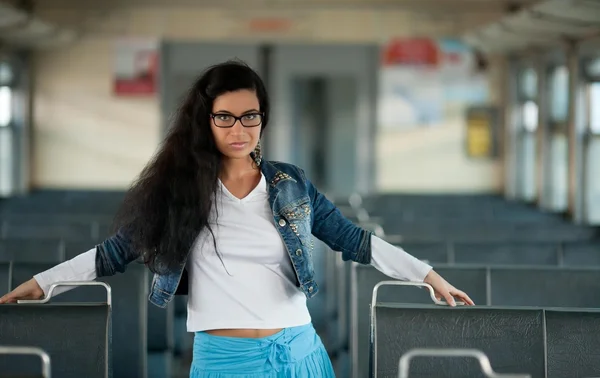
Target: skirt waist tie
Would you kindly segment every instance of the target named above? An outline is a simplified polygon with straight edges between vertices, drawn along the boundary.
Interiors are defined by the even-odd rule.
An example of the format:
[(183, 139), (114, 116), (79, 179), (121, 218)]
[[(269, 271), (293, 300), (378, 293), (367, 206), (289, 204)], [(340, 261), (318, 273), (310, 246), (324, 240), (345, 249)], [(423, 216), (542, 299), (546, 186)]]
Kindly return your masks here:
[(289, 345), (283, 337), (277, 339), (270, 342), (269, 349), (269, 353), (268, 360), (272, 367), (279, 373), (281, 365), (286, 365), (295, 361), (291, 354), (291, 349)]

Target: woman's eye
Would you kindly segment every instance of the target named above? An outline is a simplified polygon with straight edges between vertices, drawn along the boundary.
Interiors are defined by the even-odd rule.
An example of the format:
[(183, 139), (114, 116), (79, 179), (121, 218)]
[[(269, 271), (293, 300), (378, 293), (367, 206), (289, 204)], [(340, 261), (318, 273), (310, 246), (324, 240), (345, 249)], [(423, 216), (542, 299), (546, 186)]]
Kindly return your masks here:
[(246, 120), (254, 120), (257, 116), (257, 114), (247, 114), (249, 115), (245, 115), (244, 118)]
[(216, 118), (220, 121), (229, 121), (231, 118), (231, 116), (227, 115), (216, 115)]

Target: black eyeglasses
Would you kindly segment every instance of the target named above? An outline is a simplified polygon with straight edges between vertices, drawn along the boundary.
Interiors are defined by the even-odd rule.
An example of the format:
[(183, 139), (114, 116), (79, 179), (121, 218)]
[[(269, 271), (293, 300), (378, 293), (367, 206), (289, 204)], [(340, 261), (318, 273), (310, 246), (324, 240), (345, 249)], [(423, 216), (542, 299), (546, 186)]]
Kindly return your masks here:
[(210, 115), (216, 127), (223, 128), (230, 128), (239, 120), (243, 127), (256, 127), (262, 124), (263, 117), (263, 113), (248, 113), (250, 114), (245, 114), (239, 117), (229, 114), (212, 114)]

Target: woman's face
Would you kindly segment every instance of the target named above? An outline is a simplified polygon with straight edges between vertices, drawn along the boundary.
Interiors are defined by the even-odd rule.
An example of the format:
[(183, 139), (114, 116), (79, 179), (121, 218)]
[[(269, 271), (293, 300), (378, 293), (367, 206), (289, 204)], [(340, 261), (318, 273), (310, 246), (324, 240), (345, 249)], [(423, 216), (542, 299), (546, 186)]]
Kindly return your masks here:
[[(262, 122), (262, 115), (260, 112), (259, 101), (254, 91), (248, 90), (240, 90), (238, 91), (225, 93), (214, 99), (211, 118), (211, 127), (218, 150), (227, 158), (234, 159), (247, 159), (249, 155), (255, 148), (259, 140)], [(236, 119), (233, 117), (241, 117), (241, 119)]]

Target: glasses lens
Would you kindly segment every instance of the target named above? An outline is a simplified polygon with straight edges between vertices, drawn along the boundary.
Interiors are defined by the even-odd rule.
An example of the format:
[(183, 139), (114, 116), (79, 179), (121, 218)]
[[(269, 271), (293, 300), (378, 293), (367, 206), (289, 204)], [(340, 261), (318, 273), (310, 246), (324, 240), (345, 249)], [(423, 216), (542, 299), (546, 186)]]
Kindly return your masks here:
[(233, 125), (235, 121), (235, 119), (233, 116), (224, 114), (217, 114), (214, 116), (214, 120), (215, 126), (220, 127), (229, 127)]
[(247, 114), (242, 117), (242, 124), (247, 127), (254, 127), (260, 125), (262, 121), (262, 116), (259, 114)]

